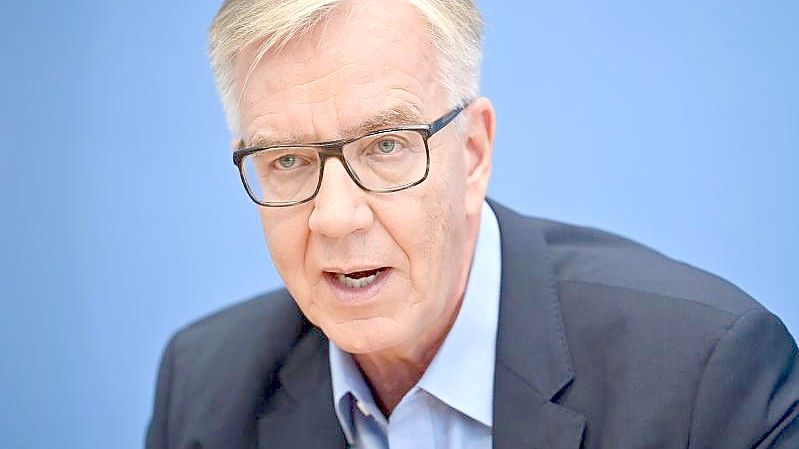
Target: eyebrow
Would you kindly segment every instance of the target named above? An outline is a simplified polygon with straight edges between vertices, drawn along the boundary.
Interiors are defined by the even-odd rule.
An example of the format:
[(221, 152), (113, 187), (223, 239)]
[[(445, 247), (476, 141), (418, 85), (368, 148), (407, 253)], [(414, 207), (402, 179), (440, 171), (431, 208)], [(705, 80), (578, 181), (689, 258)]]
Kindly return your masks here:
[[(403, 103), (388, 108), (354, 125), (350, 125), (342, 129), (341, 135), (347, 137), (355, 137), (388, 128), (402, 126), (424, 124), (421, 112), (417, 106), (407, 103)], [(295, 144), (299, 145), (316, 142), (313, 135), (296, 135), (283, 138), (279, 138), (268, 133), (256, 132), (249, 140), (247, 147), (253, 148)]]

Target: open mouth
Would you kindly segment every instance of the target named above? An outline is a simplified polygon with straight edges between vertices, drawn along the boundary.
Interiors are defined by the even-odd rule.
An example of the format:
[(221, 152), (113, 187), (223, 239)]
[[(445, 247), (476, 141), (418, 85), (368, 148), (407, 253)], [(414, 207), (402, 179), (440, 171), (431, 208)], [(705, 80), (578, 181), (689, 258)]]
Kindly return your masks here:
[(382, 267), (377, 269), (362, 271), (358, 271), (347, 273), (329, 273), (335, 280), (339, 284), (345, 287), (356, 289), (364, 288), (374, 283), (388, 268)]

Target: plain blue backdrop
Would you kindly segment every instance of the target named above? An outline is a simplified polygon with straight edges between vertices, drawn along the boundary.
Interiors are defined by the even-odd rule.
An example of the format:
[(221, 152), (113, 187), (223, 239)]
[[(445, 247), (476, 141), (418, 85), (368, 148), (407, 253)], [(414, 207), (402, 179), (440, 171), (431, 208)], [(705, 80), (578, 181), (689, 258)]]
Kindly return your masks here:
[[(0, 5), (0, 85), (3, 93), (0, 111), (0, 301), (0, 448), (139, 448), (150, 412), (155, 374), (162, 347), (175, 329), (206, 313), (280, 284), (264, 246), (255, 209), (245, 195), (231, 162), (227, 134), (205, 55), (207, 29), (219, 1), (178, 0), (169, 2), (99, 1), (44, 2), (6, 1)], [(519, 2), (482, 1), (486, 23), (483, 93), (494, 100), (499, 120), (495, 164), (490, 193), (495, 198), (526, 213), (604, 228), (632, 237), (670, 255), (728, 278), (780, 315), (795, 335), (799, 330), (799, 310), (797, 306), (799, 167), (799, 3), (792, 1), (639, 1)]]

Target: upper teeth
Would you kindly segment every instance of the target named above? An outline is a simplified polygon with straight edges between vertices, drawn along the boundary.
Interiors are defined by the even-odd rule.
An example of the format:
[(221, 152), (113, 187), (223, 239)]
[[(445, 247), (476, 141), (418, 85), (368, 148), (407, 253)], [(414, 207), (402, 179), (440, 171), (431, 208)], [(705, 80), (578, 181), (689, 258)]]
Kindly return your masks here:
[(336, 277), (339, 283), (351, 288), (362, 288), (367, 286), (374, 282), (379, 271), (378, 271), (373, 274), (368, 276), (356, 279), (350, 277), (345, 274), (337, 274)]

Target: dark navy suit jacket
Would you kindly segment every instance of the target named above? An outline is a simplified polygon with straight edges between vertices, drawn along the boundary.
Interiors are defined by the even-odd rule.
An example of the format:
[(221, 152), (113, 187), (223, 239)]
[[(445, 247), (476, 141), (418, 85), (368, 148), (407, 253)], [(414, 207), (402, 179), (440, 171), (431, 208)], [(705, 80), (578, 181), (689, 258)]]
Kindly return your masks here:
[[(799, 370), (796, 344), (779, 319), (736, 287), (712, 275), (666, 257), (634, 242), (600, 231), (522, 216), (493, 202), (502, 238), (502, 280), (495, 374), (494, 441), (495, 449), (664, 448), (799, 448)], [(285, 289), (233, 306), (189, 326), (173, 336), (163, 356), (147, 443), (149, 449), (344, 448), (346, 443), (333, 410), (327, 339), (304, 319)]]

